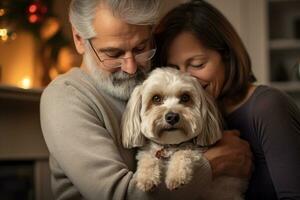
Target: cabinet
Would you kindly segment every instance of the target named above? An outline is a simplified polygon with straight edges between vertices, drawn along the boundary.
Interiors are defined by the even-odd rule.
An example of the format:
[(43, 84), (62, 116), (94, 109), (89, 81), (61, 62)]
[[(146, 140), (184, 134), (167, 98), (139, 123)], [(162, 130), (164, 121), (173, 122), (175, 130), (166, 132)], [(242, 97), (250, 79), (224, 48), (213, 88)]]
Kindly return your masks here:
[(269, 43), (268, 47), (269, 55), (269, 78), (272, 85), (286, 91), (287, 92), (295, 94), (300, 93), (300, 0), (268, 0), (267, 2), (268, 14), (267, 12), (268, 20), (268, 39)]
[[(28, 90), (1, 85), (0, 88), (0, 168), (0, 186), (6, 186), (4, 187), (0, 187), (0, 199), (26, 199), (49, 200), (55, 199), (52, 196), (50, 182), (50, 171), (48, 161), (49, 153), (42, 135), (39, 113), (40, 98), (42, 90), (38, 89), (28, 89)], [(19, 197), (20, 194), (28, 196)], [(11, 197), (15, 194), (15, 198)]]

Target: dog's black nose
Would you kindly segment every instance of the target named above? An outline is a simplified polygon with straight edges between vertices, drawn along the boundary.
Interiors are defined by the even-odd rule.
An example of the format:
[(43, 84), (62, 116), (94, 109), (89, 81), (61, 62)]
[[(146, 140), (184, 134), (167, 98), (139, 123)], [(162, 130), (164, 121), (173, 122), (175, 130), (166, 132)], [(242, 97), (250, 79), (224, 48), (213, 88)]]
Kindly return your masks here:
[(178, 113), (170, 112), (166, 114), (165, 117), (166, 122), (170, 124), (170, 125), (174, 125), (175, 124), (179, 121), (180, 117)]

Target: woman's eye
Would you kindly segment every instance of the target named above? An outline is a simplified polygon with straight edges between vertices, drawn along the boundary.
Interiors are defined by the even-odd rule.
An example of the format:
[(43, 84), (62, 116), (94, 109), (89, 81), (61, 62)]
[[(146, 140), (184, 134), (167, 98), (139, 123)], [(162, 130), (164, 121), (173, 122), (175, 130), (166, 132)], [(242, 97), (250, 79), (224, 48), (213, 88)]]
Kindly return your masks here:
[(191, 99), (190, 95), (185, 93), (186, 94), (181, 95), (180, 98), (180, 103), (188, 103)]
[(162, 97), (159, 95), (154, 95), (152, 98), (152, 102), (157, 105), (161, 104), (162, 102)]
[(204, 63), (198, 64), (194, 63), (196, 64), (191, 64), (193, 63), (189, 64), (189, 67), (198, 68), (202, 68), (204, 65)]

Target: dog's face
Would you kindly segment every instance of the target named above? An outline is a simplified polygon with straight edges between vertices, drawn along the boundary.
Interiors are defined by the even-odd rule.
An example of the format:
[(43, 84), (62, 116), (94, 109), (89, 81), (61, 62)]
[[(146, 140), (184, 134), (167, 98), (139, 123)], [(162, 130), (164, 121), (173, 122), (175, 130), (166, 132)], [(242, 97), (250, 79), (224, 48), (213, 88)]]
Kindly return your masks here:
[[(145, 82), (136, 88), (133, 93), (123, 116), (122, 128), (123, 130), (123, 144), (127, 147), (143, 146), (146, 138), (161, 144), (178, 144), (189, 140), (193, 138), (197, 138), (197, 143), (204, 145), (214, 142), (220, 138), (220, 122), (218, 118), (218, 113), (212, 101), (202, 88), (196, 79), (175, 69), (167, 68), (160, 68), (153, 71)], [(213, 131), (210, 133), (206, 132)]]
[(194, 85), (194, 82), (190, 76), (184, 76), (179, 74), (179, 70), (174, 73), (173, 71), (165, 71), (161, 73), (154, 72), (143, 84), (141, 115), (140, 113), (141, 121), (141, 133), (149, 139), (162, 144), (177, 144), (192, 139), (200, 133), (203, 125), (203, 116), (200, 112), (201, 102), (200, 96), (197, 89)]

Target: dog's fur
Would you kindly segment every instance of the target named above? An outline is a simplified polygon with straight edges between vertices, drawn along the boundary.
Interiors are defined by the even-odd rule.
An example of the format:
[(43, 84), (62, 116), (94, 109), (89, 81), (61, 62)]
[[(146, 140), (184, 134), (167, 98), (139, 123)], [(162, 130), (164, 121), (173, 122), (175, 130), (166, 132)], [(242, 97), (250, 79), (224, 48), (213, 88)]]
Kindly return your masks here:
[[(160, 184), (162, 178), (165, 174), (165, 182), (168, 189), (173, 190), (189, 182), (192, 178), (195, 165), (200, 162), (205, 147), (209, 146), (217, 142), (222, 137), (221, 128), (221, 122), (218, 111), (212, 99), (204, 90), (199, 83), (196, 78), (171, 68), (158, 68), (152, 72), (148, 78), (140, 85), (135, 88), (133, 92), (123, 115), (122, 122), (122, 140), (124, 147), (128, 148), (141, 147), (137, 155), (138, 165), (135, 177), (137, 187), (144, 191), (148, 191)], [(219, 199), (215, 197), (217, 196), (222, 199), (241, 199), (241, 190), (245, 188), (239, 179), (226, 177), (214, 180), (210, 189), (203, 194), (203, 198), (208, 199)]]

